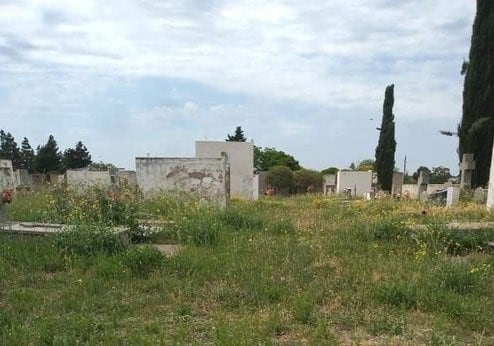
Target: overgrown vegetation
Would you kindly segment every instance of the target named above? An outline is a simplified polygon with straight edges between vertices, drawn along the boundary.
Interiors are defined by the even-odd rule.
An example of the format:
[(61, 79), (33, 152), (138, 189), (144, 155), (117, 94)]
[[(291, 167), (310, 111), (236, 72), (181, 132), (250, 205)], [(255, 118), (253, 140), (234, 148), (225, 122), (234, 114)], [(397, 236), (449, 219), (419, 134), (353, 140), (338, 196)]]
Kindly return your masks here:
[[(9, 217), (19, 220), (76, 222), (78, 226), (70, 232), (42, 238), (0, 235), (0, 344), (222, 344), (384, 344), (494, 344), (494, 259), (486, 246), (487, 240), (494, 240), (494, 230), (450, 230), (445, 226), (448, 221), (493, 221), (494, 217), (481, 206), (468, 204), (452, 209), (429, 206), (419, 202), (398, 202), (393, 200), (353, 201), (306, 196), (290, 198), (268, 198), (253, 202), (236, 201), (223, 210), (212, 209), (187, 196), (161, 196), (145, 201), (135, 198), (114, 198), (94, 191), (77, 198), (70, 192), (56, 197), (57, 191), (46, 191), (18, 196), (7, 210)], [(147, 222), (155, 228), (141, 234), (140, 241), (164, 244), (181, 244), (183, 249), (174, 256), (165, 256), (150, 244), (143, 246), (130, 244), (111, 231), (109, 226), (129, 225), (127, 214), (132, 214), (131, 224)]]

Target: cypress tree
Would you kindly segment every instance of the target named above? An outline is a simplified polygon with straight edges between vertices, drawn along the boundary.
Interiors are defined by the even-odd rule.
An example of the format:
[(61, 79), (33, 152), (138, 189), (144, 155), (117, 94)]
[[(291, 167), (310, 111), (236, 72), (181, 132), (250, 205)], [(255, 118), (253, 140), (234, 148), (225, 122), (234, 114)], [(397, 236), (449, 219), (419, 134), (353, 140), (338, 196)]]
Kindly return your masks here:
[(83, 168), (88, 166), (92, 163), (91, 156), (85, 145), (80, 141), (79, 141), (74, 148), (70, 148), (65, 150), (63, 156), (63, 163), (65, 169), (72, 169)]
[(488, 182), (494, 134), (494, 0), (477, 0), (477, 12), (473, 26), (469, 58), (469, 62), (463, 63), (462, 70), (465, 75), (463, 97), (463, 115), (458, 128), (459, 142), (459, 148), (458, 152), (461, 160), (464, 153), (473, 153), (476, 161), (476, 168), (473, 173), (472, 186), (485, 186)]
[(34, 172), (34, 166), (35, 156), (34, 151), (31, 146), (28, 139), (25, 136), (22, 142), (20, 154), (21, 158), (21, 163), (20, 168), (26, 169), (30, 172)]
[(241, 126), (237, 126), (235, 132), (235, 133), (233, 136), (228, 134), (227, 136), (228, 138), (224, 141), (228, 141), (245, 142), (246, 140), (243, 131), (241, 128)]
[(380, 183), (382, 189), (386, 191), (391, 191), (392, 185), (392, 180), (395, 163), (394, 155), (396, 150), (395, 131), (394, 115), (392, 111), (394, 103), (394, 84), (393, 84), (386, 87), (383, 108), (383, 114), (378, 144), (376, 148), (376, 154), (375, 169), (377, 174), (379, 185)]
[(20, 151), (16, 142), (15, 143), (15, 139), (10, 132), (5, 133), (5, 130), (0, 130), (0, 159), (6, 159), (12, 161), (13, 169), (16, 170), (20, 168), (21, 160), (20, 155)]
[(35, 160), (36, 170), (40, 173), (47, 173), (58, 172), (61, 167), (61, 154), (59, 151), (57, 143), (52, 135), (50, 135), (46, 144), (42, 146), (38, 146), (37, 150), (36, 161)]

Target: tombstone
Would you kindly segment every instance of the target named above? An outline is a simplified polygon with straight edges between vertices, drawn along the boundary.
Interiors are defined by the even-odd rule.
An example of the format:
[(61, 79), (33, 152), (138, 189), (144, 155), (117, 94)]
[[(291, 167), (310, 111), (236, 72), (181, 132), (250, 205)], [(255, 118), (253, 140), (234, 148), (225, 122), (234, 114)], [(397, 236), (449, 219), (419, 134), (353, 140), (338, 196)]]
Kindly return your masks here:
[(403, 173), (394, 172), (393, 174), (392, 181), (392, 188), (391, 195), (393, 196), (400, 195), (402, 194), (403, 186)]
[(429, 196), (427, 192), (428, 191), (423, 190), (425, 191), (422, 191), (419, 195), (419, 199), (422, 201), (427, 202), (429, 198)]
[(3, 222), (5, 217), (4, 215), (3, 206), (4, 203), (9, 203), (12, 198), (12, 193), (15, 187), (15, 180), (13, 168), (11, 160), (0, 160), (0, 222)]
[(427, 186), (430, 182), (430, 173), (426, 171), (421, 171), (417, 182), (418, 188), (418, 195), (420, 196), (422, 193), (427, 191)]
[(487, 195), (486, 190), (480, 187), (476, 188), (473, 195), (473, 202), (478, 203), (485, 203), (487, 198)]
[(447, 207), (451, 207), (456, 206), (459, 202), (460, 192), (460, 188), (458, 187), (449, 187), (447, 188), (446, 205)]
[(474, 155), (472, 154), (463, 154), (462, 162), (460, 163), (461, 179), (460, 186), (462, 189), (467, 188), (471, 188), (471, 184), (473, 171), (475, 169), (476, 165), (475, 161), (473, 159)]

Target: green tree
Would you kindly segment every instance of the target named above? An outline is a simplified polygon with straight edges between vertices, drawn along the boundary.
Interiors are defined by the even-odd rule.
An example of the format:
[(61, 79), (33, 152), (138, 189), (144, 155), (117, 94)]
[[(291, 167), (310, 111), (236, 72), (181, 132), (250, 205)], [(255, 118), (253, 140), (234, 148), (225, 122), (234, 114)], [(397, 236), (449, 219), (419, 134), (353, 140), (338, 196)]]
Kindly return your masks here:
[(241, 126), (237, 126), (235, 132), (235, 133), (233, 136), (228, 134), (227, 137), (226, 141), (245, 142), (246, 140), (242, 128), (241, 130)]
[(422, 166), (421, 166), (416, 170), (418, 171), (414, 172), (412, 176), (415, 181), (417, 181), (422, 171), (427, 172), (428, 172), (430, 175), (431, 171), (428, 167)]
[(88, 165), (90, 170), (100, 171), (98, 170), (104, 171), (108, 170), (110, 173), (111, 174), (115, 174), (118, 170), (118, 169), (115, 165), (111, 163), (98, 162), (94, 162)]
[(373, 170), (375, 163), (375, 161), (371, 159), (367, 159), (360, 162), (357, 167), (356, 170), (361, 171), (366, 171)]
[(20, 153), (21, 161), (20, 168), (28, 170), (31, 174), (34, 170), (35, 162), (35, 155), (34, 151), (31, 146), (28, 139), (25, 136), (21, 144), (21, 148)]
[(472, 182), (472, 187), (483, 186), (488, 184), (494, 134), (494, 0), (477, 0), (477, 12), (474, 22), (468, 63), (464, 62), (462, 66), (462, 73), (465, 74), (463, 97), (463, 115), (458, 128), (459, 144), (458, 153), (461, 160), (464, 153), (473, 153), (476, 161), (476, 168), (473, 173)]
[(286, 154), (285, 152), (277, 150), (274, 148), (268, 148), (254, 147), (254, 166), (257, 171), (267, 171), (276, 166), (283, 166), (287, 167), (293, 171), (298, 170), (301, 168), (298, 161), (294, 159), (293, 155)]
[(0, 159), (12, 160), (13, 169), (16, 170), (21, 167), (21, 162), (20, 151), (14, 137), (12, 136), (10, 132), (5, 132), (4, 130), (0, 130)]
[(441, 166), (437, 167), (433, 167), (431, 172), (430, 181), (431, 183), (436, 184), (441, 184), (446, 182), (452, 177), (449, 168)]
[(268, 184), (272, 186), (278, 191), (284, 191), (288, 192), (292, 188), (293, 184), (293, 171), (285, 166), (275, 166), (269, 169), (266, 179)]
[(323, 176), (326, 175), (333, 175), (338, 174), (336, 173), (340, 170), (336, 167), (330, 167), (328, 168), (327, 168), (321, 171), (321, 173)]
[(293, 185), (297, 192), (298, 193), (306, 193), (309, 186), (313, 186), (317, 192), (321, 189), (323, 182), (323, 176), (319, 171), (305, 169), (301, 169), (293, 172)]
[(70, 148), (65, 150), (63, 156), (63, 164), (66, 169), (72, 169), (83, 168), (88, 166), (92, 163), (91, 156), (85, 145), (80, 141), (79, 141), (74, 148)]
[(57, 172), (61, 170), (61, 160), (62, 156), (53, 135), (50, 135), (46, 144), (42, 146), (37, 146), (37, 153), (35, 163), (35, 167), (38, 172), (43, 173)]
[(386, 87), (385, 93), (385, 97), (383, 105), (383, 114), (378, 144), (376, 148), (376, 156), (375, 169), (377, 174), (379, 185), (380, 183), (382, 190), (391, 191), (392, 185), (392, 180), (395, 163), (395, 159), (394, 157), (396, 149), (394, 116), (393, 112), (394, 98), (394, 86), (393, 84)]

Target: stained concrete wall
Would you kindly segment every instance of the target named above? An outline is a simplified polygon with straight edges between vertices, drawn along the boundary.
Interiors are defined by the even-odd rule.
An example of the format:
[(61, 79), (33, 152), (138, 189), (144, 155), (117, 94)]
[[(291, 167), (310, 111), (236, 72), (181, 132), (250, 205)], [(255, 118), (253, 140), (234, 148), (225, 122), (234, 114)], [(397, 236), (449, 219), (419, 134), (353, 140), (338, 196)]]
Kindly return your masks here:
[(334, 174), (323, 175), (323, 193), (328, 196), (334, 194), (332, 193), (336, 193), (336, 175)]
[(237, 142), (215, 141), (196, 141), (196, 158), (220, 158), (222, 153), (226, 153), (228, 157), (228, 161), (230, 166), (230, 191), (231, 197), (239, 197), (250, 200), (255, 198), (254, 189), (254, 169), (253, 165), (254, 159), (254, 144), (251, 142)]
[(336, 193), (343, 193), (346, 188), (350, 188), (352, 192), (352, 196), (359, 197), (363, 197), (364, 193), (369, 193), (371, 190), (372, 175), (372, 171), (339, 171), (337, 174), (337, 178)]
[(145, 196), (149, 197), (156, 193), (165, 192), (170, 192), (179, 193), (183, 192), (193, 194), (204, 200), (213, 202), (221, 205), (225, 205), (228, 197), (228, 182), (229, 178), (226, 157), (218, 158), (155, 158), (146, 157), (144, 158), (136, 158), (136, 174), (139, 187)]
[(81, 189), (89, 187), (109, 188), (111, 185), (111, 177), (109, 171), (101, 171), (79, 170), (67, 170), (66, 175), (66, 181), (68, 185), (76, 187)]
[(403, 184), (402, 189), (402, 193), (404, 196), (408, 196), (408, 198), (413, 199), (417, 199), (418, 197), (418, 195), (419, 185), (415, 184)]
[(15, 189), (16, 185), (16, 177), (13, 170), (12, 162), (9, 160), (0, 160), (0, 192), (4, 189)]
[(116, 172), (116, 176), (119, 184), (124, 183), (128, 184), (131, 187), (137, 187), (138, 184), (136, 171), (121, 170)]
[(395, 172), (393, 173), (392, 182), (392, 189), (391, 194), (394, 195), (400, 194), (402, 193), (403, 183), (403, 173)]

